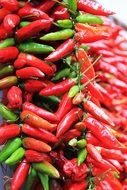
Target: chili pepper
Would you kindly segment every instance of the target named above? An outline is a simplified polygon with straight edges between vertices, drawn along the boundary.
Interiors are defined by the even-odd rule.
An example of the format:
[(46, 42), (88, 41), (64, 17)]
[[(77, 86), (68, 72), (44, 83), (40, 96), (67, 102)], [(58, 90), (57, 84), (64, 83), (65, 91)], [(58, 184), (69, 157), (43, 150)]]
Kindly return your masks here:
[(64, 134), (64, 138), (63, 136), (62, 139), (64, 142), (65, 143), (66, 143), (72, 140), (72, 139), (80, 137), (81, 133), (81, 132), (76, 129), (72, 129), (70, 130)]
[(19, 163), (24, 156), (25, 154), (25, 150), (21, 147), (19, 148), (15, 151), (14, 151), (10, 157), (5, 161), (5, 164), (10, 165), (16, 165), (14, 164)]
[(11, 109), (9, 109), (4, 105), (1, 103), (0, 104), (0, 113), (3, 119), (7, 120), (6, 121), (11, 123), (12, 122), (16, 122), (18, 120), (18, 116), (14, 113), (11, 111), (9, 110)]
[(120, 162), (114, 159), (107, 159), (107, 161), (113, 165), (115, 168), (116, 166), (116, 169), (120, 172), (124, 171), (123, 170), (123, 168), (120, 163)]
[(110, 84), (115, 86), (124, 92), (126, 92), (127, 88), (127, 84), (124, 82), (116, 78), (113, 78), (108, 80)]
[(8, 47), (5, 48), (1, 49), (0, 50), (0, 61), (1, 63), (5, 63), (9, 61), (13, 60), (17, 57), (19, 52), (17, 48), (12, 46)]
[(12, 12), (14, 12), (18, 10), (19, 8), (19, 2), (16, 0), (6, 1), (8, 0), (1, 0), (1, 5), (6, 9)]
[(47, 96), (60, 95), (67, 92), (71, 87), (75, 85), (77, 78), (73, 79), (66, 79), (63, 81), (53, 85), (50, 85), (40, 91), (39, 95)]
[(62, 188), (60, 184), (57, 180), (53, 179), (51, 180), (50, 181), (50, 190), (62, 190)]
[(17, 30), (16, 33), (16, 38), (19, 42), (22, 41), (23, 41), (29, 38), (34, 36), (42, 30), (48, 28), (49, 25), (50, 27), (51, 21), (51, 20), (40, 19), (40, 20), (33, 21), (33, 22), (26, 26)]
[(47, 154), (38, 152), (33, 150), (26, 150), (25, 153), (26, 160), (29, 162), (39, 162), (39, 163), (45, 160), (46, 161), (50, 162), (51, 164), (51, 159), (50, 158)]
[(26, 21), (21, 21), (19, 27), (20, 25), (20, 28), (24, 27), (30, 24), (32, 22)]
[(11, 46), (15, 45), (15, 41), (14, 38), (8, 38), (0, 42), (0, 49), (1, 49)]
[(42, 78), (45, 76), (43, 72), (37, 68), (35, 67), (27, 67), (20, 69), (16, 71), (16, 76), (19, 78), (24, 79), (37, 77)]
[(46, 142), (50, 142), (54, 143), (57, 142), (57, 138), (51, 133), (43, 129), (36, 129), (26, 124), (25, 123), (22, 127), (22, 131), (26, 134), (35, 138), (46, 141)]
[(58, 47), (57, 48), (55, 51), (50, 54), (49, 55), (49, 56), (44, 59), (47, 61), (52, 62), (57, 61), (66, 56), (72, 52), (74, 48), (74, 43), (73, 39), (69, 39), (67, 40)]
[(24, 147), (28, 149), (37, 150), (35, 151), (43, 152), (47, 152), (51, 151), (51, 147), (47, 144), (39, 140), (37, 140), (33, 138), (29, 137), (25, 137), (22, 142)]
[(3, 25), (6, 30), (9, 31), (10, 31), (18, 25), (20, 21), (20, 17), (18, 15), (14, 14), (9, 14), (5, 16), (3, 21)]
[(71, 99), (72, 98), (80, 91), (80, 87), (78, 85), (74, 85), (74, 86), (70, 88), (68, 95)]
[(76, 17), (76, 21), (80, 23), (96, 24), (103, 24), (103, 20), (101, 19), (102, 18), (91, 14), (86, 13), (88, 14), (79, 15)]
[(96, 149), (94, 145), (91, 144), (87, 144), (87, 148), (86, 146), (88, 152), (93, 159), (99, 162), (101, 162), (103, 158), (102, 157), (98, 150)]
[(52, 165), (48, 162), (46, 161), (44, 161), (40, 163), (33, 163), (32, 165), (35, 170), (43, 174), (44, 173), (50, 176), (51, 177), (55, 178), (59, 178), (60, 176), (58, 170)]
[(95, 104), (91, 101), (89, 99), (88, 101), (84, 101), (83, 105), (85, 110), (87, 111), (97, 119), (100, 121), (110, 125), (114, 126), (114, 124), (108, 115), (101, 109)]
[(68, 187), (66, 189), (66, 182), (65, 185), (65, 190), (78, 190), (76, 189), (81, 190), (86, 190), (86, 189), (88, 185), (86, 181), (81, 181), (83, 182), (77, 182), (79, 183), (73, 182), (69, 183)]
[(43, 186), (44, 190), (49, 190), (49, 178), (47, 174), (43, 174), (38, 172), (38, 175), (40, 179), (41, 183)]
[(68, 145), (74, 147), (75, 147), (77, 143), (77, 139), (75, 138), (71, 138), (73, 139), (69, 140)]
[(4, 8), (0, 8), (0, 22), (2, 22), (5, 16), (11, 12), (9, 10)]
[(48, 110), (46, 110), (42, 108), (40, 108), (31, 103), (27, 102), (26, 101), (23, 105), (23, 110), (28, 110), (36, 114), (41, 117), (50, 121), (58, 121), (58, 119), (55, 114), (52, 113), (47, 111)]
[(84, 94), (82, 92), (78, 92), (80, 93), (77, 93), (73, 99), (73, 101), (72, 101), (74, 105), (76, 105), (80, 104), (83, 100), (84, 98)]
[(37, 173), (32, 167), (30, 171), (30, 172), (27, 177), (25, 184), (24, 189), (29, 190), (31, 190), (32, 186), (37, 175)]
[(72, 108), (74, 109), (70, 109), (72, 110), (66, 114), (62, 119), (58, 125), (57, 130), (56, 136), (59, 137), (62, 135), (75, 123), (82, 117), (82, 110), (79, 108)]
[(77, 1), (75, 0), (67, 0), (67, 6), (71, 13), (71, 10), (73, 14), (74, 13), (77, 11)]
[(20, 53), (17, 60), (14, 62), (14, 66), (17, 70), (18, 69), (26, 65), (38, 68), (39, 69), (46, 74), (50, 76), (52, 76), (54, 73), (54, 71), (52, 67), (45, 62), (38, 58), (30, 54)]
[(13, 174), (13, 178), (11, 182), (11, 188), (9, 189), (13, 190), (17, 190), (20, 189), (23, 184), (24, 183), (29, 171), (30, 165), (26, 162), (25, 158), (18, 166), (15, 171), (14, 176)]
[(56, 81), (61, 79), (65, 77), (68, 77), (70, 74), (70, 68), (67, 68), (63, 69), (57, 72), (53, 78), (52, 77), (52, 81)]
[[(23, 88), (25, 91), (30, 92), (37, 92), (41, 90), (42, 89), (47, 86), (44, 82), (40, 80), (29, 79), (25, 81), (23, 82), (25, 83), (20, 83), (19, 86)], [(32, 89), (31, 87), (32, 85)]]
[(97, 15), (107, 16), (110, 15), (114, 14), (112, 11), (108, 10), (106, 10), (106, 9), (102, 7), (102, 5), (97, 2), (92, 2), (89, 0), (79, 0), (78, 3), (78, 9), (82, 11), (83, 11)]
[(67, 177), (71, 178), (72, 180), (76, 182), (76, 181), (79, 182), (83, 181), (87, 175), (87, 171), (88, 171), (87, 167), (85, 163), (82, 163), (79, 167), (77, 164), (77, 159), (74, 158), (74, 159), (67, 161), (65, 163), (63, 167), (63, 170)]
[(3, 138), (3, 136), (5, 140), (7, 140), (14, 137), (18, 136), (20, 133), (20, 129), (18, 125), (16, 124), (11, 124), (4, 127), (1, 127), (0, 130), (0, 138)]
[(22, 92), (20, 88), (15, 86), (12, 86), (9, 90), (7, 94), (7, 97), (8, 101), (12, 108), (18, 108), (22, 106)]
[(49, 41), (65, 40), (66, 40), (74, 35), (74, 31), (71, 29), (65, 29), (55, 32), (49, 33), (40, 38), (40, 40)]
[(79, 149), (77, 161), (79, 167), (85, 160), (87, 155), (87, 150), (84, 148), (80, 150)]
[(38, 7), (37, 5), (37, 9), (38, 9), (44, 12), (48, 12), (56, 3), (55, 1), (49, 0), (44, 1), (46, 2), (42, 2)]
[(42, 128), (48, 130), (54, 130), (52, 129), (56, 128), (56, 124), (52, 124), (50, 123), (46, 120), (40, 117), (34, 113), (28, 110), (25, 110), (21, 112), (20, 117), (26, 124), (31, 125), (36, 128)]
[(10, 33), (11, 32), (6, 31), (4, 28), (0, 28), (0, 40), (2, 40), (8, 37)]
[(22, 52), (28, 53), (39, 54), (43, 53), (46, 54), (53, 52), (55, 49), (51, 46), (37, 43), (33, 42), (23, 42), (25, 43), (20, 43), (18, 47), (18, 49)]
[(7, 76), (13, 74), (14, 70), (14, 67), (11, 65), (6, 65), (8, 66), (1, 67), (0, 70), (0, 78), (6, 77)]
[(22, 143), (20, 138), (15, 138), (13, 139), (12, 139), (8, 141), (0, 152), (0, 163), (1, 163), (6, 160), (9, 156), (11, 156), (12, 153), (20, 147)]
[(105, 126), (95, 119), (91, 117), (89, 117), (84, 121), (86, 125), (86, 126), (90, 131), (91, 129), (91, 131), (98, 140), (99, 138), (100, 142), (102, 142), (105, 146), (105, 148), (118, 149), (123, 148), (121, 147), (122, 145), (120, 143), (115, 137)]
[(72, 21), (68, 19), (63, 19), (65, 20), (57, 20), (56, 24), (57, 24), (58, 27), (67, 29), (71, 29), (73, 26), (73, 25)]
[(80, 139), (82, 140), (77, 141), (77, 147), (81, 149), (82, 149), (86, 146), (87, 142), (85, 139)]
[(71, 18), (70, 17), (70, 16), (67, 8), (63, 6), (59, 5), (61, 6), (57, 6), (53, 13), (51, 17), (55, 20), (60, 20), (61, 19), (62, 20)]
[(28, 4), (25, 5), (25, 6), (18, 11), (18, 16), (19, 14), (20, 18), (26, 18), (27, 20), (31, 20), (34, 21), (32, 20), (44, 19), (49, 20), (50, 18), (46, 13), (38, 9), (34, 8)]

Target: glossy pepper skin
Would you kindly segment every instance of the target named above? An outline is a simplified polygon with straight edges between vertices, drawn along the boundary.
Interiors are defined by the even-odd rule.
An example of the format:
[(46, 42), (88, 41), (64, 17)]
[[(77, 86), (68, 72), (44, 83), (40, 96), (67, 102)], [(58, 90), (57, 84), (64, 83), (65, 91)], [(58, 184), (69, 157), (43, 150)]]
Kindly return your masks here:
[(8, 0), (1, 0), (1, 5), (6, 9), (12, 12), (14, 12), (18, 10), (19, 8), (19, 2), (16, 0), (6, 1)]
[(11, 47), (5, 47), (7, 48), (0, 49), (0, 62), (3, 63), (7, 63), (9, 61), (13, 60), (17, 58), (19, 52), (17, 48), (13, 46), (9, 46)]
[(75, 123), (82, 117), (82, 110), (79, 108), (72, 108), (71, 111), (66, 114), (62, 119), (58, 125), (57, 130), (56, 136), (58, 137), (58, 138), (62, 135)]
[(19, 23), (20, 21), (20, 17), (18, 15), (14, 14), (9, 14), (5, 16), (3, 21), (3, 25), (6, 30), (9, 31), (13, 30)]
[(11, 46), (15, 45), (15, 41), (14, 38), (6, 38), (6, 39), (1, 41), (0, 44), (0, 49), (1, 49)]
[(16, 86), (12, 86), (9, 90), (7, 94), (7, 98), (10, 106), (13, 108), (20, 108), (22, 105), (22, 92), (20, 88)]
[(11, 182), (11, 186), (10, 189), (12, 190), (16, 190), (20, 189), (23, 184), (24, 183), (29, 171), (30, 166), (28, 162), (27, 164), (27, 161), (24, 159), (19, 165), (16, 169), (12, 180)]
[[(29, 92), (33, 93), (31, 92), (36, 92), (41, 90), (42, 89), (47, 86), (44, 82), (40, 80), (29, 79), (25, 81), (23, 81), (25, 82), (21, 84), (21, 86), (25, 91)], [(32, 89), (31, 87), (32, 85)]]
[(79, 0), (78, 3), (78, 9), (82, 11), (83, 11), (97, 15), (107, 16), (110, 15), (114, 14), (112, 11), (108, 10), (106, 10), (106, 9), (101, 6), (103, 5), (100, 5), (100, 4), (96, 2), (92, 2), (89, 0)]
[(8, 76), (14, 73), (14, 67), (11, 65), (6, 65), (8, 66), (4, 66), (0, 68), (0, 79), (4, 77)]
[(67, 8), (63, 6), (59, 5), (61, 6), (56, 7), (56, 8), (53, 13), (51, 17), (55, 20), (60, 20), (61, 18), (61, 20), (65, 19), (69, 19), (70, 15)]
[(44, 59), (49, 62), (53, 62), (57, 61), (66, 56), (72, 52), (74, 48), (74, 43), (73, 39), (69, 39), (67, 40), (62, 44), (58, 47), (57, 48), (55, 51), (50, 54), (49, 55), (49, 56)]
[(30, 126), (26, 124), (25, 123), (22, 127), (23, 134), (24, 133), (28, 135), (37, 139), (43, 140), (43, 141), (47, 142), (56, 143), (58, 141), (54, 134), (53, 134), (50, 132), (43, 129), (35, 129), (35, 128)]
[(50, 0), (48, 0), (44, 2), (37, 7), (38, 9), (44, 12), (48, 12), (56, 3), (57, 2)]
[(20, 117), (26, 124), (31, 125), (36, 128), (42, 128), (48, 130), (52, 130), (56, 128), (56, 124), (52, 124), (46, 120), (40, 117), (34, 113), (28, 110), (25, 110), (21, 112)]

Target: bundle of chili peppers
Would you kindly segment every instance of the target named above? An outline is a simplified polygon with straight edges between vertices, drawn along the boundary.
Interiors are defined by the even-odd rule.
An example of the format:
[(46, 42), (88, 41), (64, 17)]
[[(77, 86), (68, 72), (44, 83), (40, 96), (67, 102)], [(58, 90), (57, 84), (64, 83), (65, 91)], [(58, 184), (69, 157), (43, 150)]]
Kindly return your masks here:
[[(0, 127), (0, 145), (2, 145), (0, 153), (0, 162), (4, 177), (4, 189), (19, 190), (22, 188), (25, 190), (93, 190), (127, 190), (127, 185), (126, 173), (127, 171), (127, 74), (127, 47), (126, 49), (127, 40), (123, 34), (124, 29), (114, 23), (115, 22), (107, 17), (115, 13), (105, 9), (97, 2), (90, 0), (47, 0), (43, 1), (35, 0), (28, 1), (6, 0), (0, 0), (0, 88), (3, 92), (3, 98), (0, 104), (0, 114), (3, 119), (3, 123)], [(11, 169), (12, 176), (6, 176), (6, 166)]]

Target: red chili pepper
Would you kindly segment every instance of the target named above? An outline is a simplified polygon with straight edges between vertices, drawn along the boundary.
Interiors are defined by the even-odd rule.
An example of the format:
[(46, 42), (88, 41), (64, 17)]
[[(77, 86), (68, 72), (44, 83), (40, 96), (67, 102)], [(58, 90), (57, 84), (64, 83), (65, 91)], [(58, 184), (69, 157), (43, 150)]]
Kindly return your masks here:
[(114, 159), (107, 159), (107, 161), (113, 165), (119, 172), (123, 172), (123, 167), (119, 161)]
[(68, 129), (82, 117), (82, 113), (83, 114), (81, 109), (76, 107), (74, 108), (69, 112), (65, 115), (58, 125), (57, 130), (56, 136), (59, 137), (63, 135)]
[(41, 152), (50, 152), (51, 151), (51, 147), (49, 145), (42, 141), (34, 139), (35, 138), (25, 137), (23, 140), (23, 146), (28, 149), (30, 149)]
[(4, 28), (0, 28), (0, 40), (2, 40), (6, 38), (10, 35), (10, 31), (5, 30)]
[(91, 101), (89, 99), (88, 101), (84, 101), (83, 105), (85, 110), (87, 111), (97, 119), (102, 122), (106, 123), (106, 124), (114, 126), (114, 124), (111, 119), (104, 111)]
[(25, 123), (22, 127), (23, 134), (24, 133), (28, 135), (35, 138), (48, 142), (56, 143), (58, 141), (56, 137), (51, 133), (43, 129), (36, 129), (26, 124)]
[(13, 60), (17, 57), (19, 52), (17, 48), (12, 46), (8, 47), (5, 48), (1, 49), (0, 50), (0, 61), (1, 63), (5, 63), (9, 61)]
[(87, 128), (86, 127), (83, 121), (81, 122), (79, 122), (74, 125), (74, 128), (77, 129), (77, 130), (82, 132), (83, 131)]
[(38, 68), (39, 69), (46, 74), (50, 76), (52, 76), (54, 73), (54, 71), (52, 67), (44, 61), (32, 55), (23, 53), (20, 53), (17, 60), (14, 62), (14, 67), (17, 69), (21, 68), (26, 65)]
[(73, 99), (73, 101), (72, 101), (74, 105), (76, 105), (80, 104), (83, 100), (84, 98), (84, 94), (82, 92), (78, 92), (80, 93), (77, 93)]
[(19, 8), (19, 2), (16, 0), (9, 0), (11, 1), (5, 0), (1, 0), (1, 2), (0, 2), (3, 7), (8, 10), (12, 12), (14, 12), (18, 10)]
[(116, 78), (113, 78), (108, 80), (109, 82), (112, 86), (116, 86), (118, 88), (123, 92), (126, 92), (127, 90), (127, 83), (124, 82)]
[(52, 62), (57, 61), (66, 56), (72, 52), (74, 48), (74, 40), (73, 39), (69, 39), (67, 40), (58, 47), (55, 51), (50, 54), (49, 55), (49, 56), (44, 59), (47, 61)]
[(32, 112), (45, 119), (49, 121), (55, 122), (53, 121), (58, 121), (58, 116), (57, 115), (46, 110), (42, 108), (38, 107), (35, 105), (29, 102), (25, 102), (23, 105), (23, 110), (28, 110)]
[(18, 25), (20, 21), (20, 17), (18, 15), (14, 14), (9, 14), (5, 16), (3, 21), (3, 25), (5, 29), (5, 30), (10, 31)]
[(2, 22), (5, 16), (10, 13), (10, 11), (4, 8), (1, 8), (0, 11), (0, 22)]
[(21, 28), (16, 31), (16, 37), (18, 41), (22, 41), (28, 39), (29, 39), (29, 38), (34, 36), (42, 30), (48, 28), (51, 24), (51, 20), (40, 19), (40, 20), (33, 21), (33, 22), (26, 26)]
[(75, 85), (77, 79), (67, 79), (63, 81), (53, 85), (50, 85), (45, 88), (41, 90), (39, 94), (43, 96), (51, 96), (55, 95), (55, 96), (63, 94), (67, 92), (71, 87)]
[(87, 144), (87, 150), (91, 157), (95, 160), (99, 162), (101, 162), (103, 158), (102, 157), (98, 150), (96, 149), (94, 145), (90, 144)]
[(43, 78), (45, 76), (43, 72), (37, 68), (35, 67), (27, 67), (20, 69), (16, 71), (16, 76), (22, 79), (35, 78), (33, 77), (37, 78), (35, 77)]
[(61, 137), (66, 144), (69, 140), (70, 140), (74, 138), (80, 137), (81, 133), (79, 130), (75, 129), (73, 129), (69, 130), (69, 131), (65, 133), (63, 137)]
[(95, 119), (91, 117), (89, 117), (84, 120), (84, 121), (86, 125), (86, 126), (90, 131), (91, 129), (91, 131), (96, 138), (100, 140), (100, 142), (102, 142), (105, 146), (105, 148), (117, 149), (121, 149), (122, 147), (122, 145), (115, 137), (105, 126)]
[(19, 14), (20, 18), (26, 18), (28, 20), (33, 20), (31, 21), (41, 19), (46, 19), (47, 20), (51, 18), (47, 15), (47, 14), (42, 11), (38, 9), (34, 8), (28, 4), (25, 5), (25, 6), (18, 11), (18, 16)]
[(23, 82), (25, 83), (21, 84), (21, 87), (23, 87), (25, 91), (30, 92), (37, 92), (41, 90), (45, 87), (47, 86), (43, 81), (39, 80), (30, 79), (25, 81)]
[(24, 96), (23, 97), (24, 101), (29, 102), (31, 102), (33, 97), (33, 93), (31, 92), (25, 92)]
[(69, 19), (70, 17), (68, 10), (66, 7), (59, 5), (61, 6), (57, 6), (53, 13), (51, 17), (55, 20), (60, 20), (63, 19), (61, 20), (65, 19)]
[(74, 159), (67, 161), (66, 162), (63, 167), (63, 170), (67, 177), (71, 178), (72, 180), (76, 182), (76, 181), (79, 182), (84, 180), (87, 175), (88, 169), (85, 163), (84, 163), (79, 166), (77, 164), (77, 159), (74, 158)]
[(18, 165), (18, 166), (15, 171), (11, 184), (10, 190), (16, 190), (20, 189), (23, 184), (24, 183), (29, 171), (30, 166), (25, 159)]
[(53, 130), (55, 129), (57, 125), (56, 124), (52, 124), (50, 123), (46, 120), (40, 117), (34, 113), (30, 111), (26, 110), (25, 110), (21, 112), (20, 116), (23, 121), (27, 124), (32, 126), (36, 128), (42, 128), (48, 130)]
[(55, 114), (59, 119), (59, 121), (71, 110), (73, 106), (72, 101), (72, 97), (71, 99), (68, 95), (68, 93), (67, 93), (63, 95), (60, 103), (58, 109), (55, 113)]
[(118, 62), (116, 62), (115, 65), (118, 71), (120, 72), (125, 76), (126, 76), (127, 70), (127, 68), (125, 64)]
[(46, 0), (46, 1), (41, 3), (37, 8), (38, 9), (44, 12), (48, 12), (56, 3), (55, 1), (50, 0)]
[(15, 86), (12, 86), (9, 90), (7, 94), (7, 98), (9, 103), (12, 108), (20, 108), (22, 105), (22, 92), (20, 88)]
[(20, 134), (20, 127), (16, 124), (11, 124), (9, 125), (4, 126), (6, 127), (1, 127), (0, 130), (0, 139), (4, 138), (4, 140), (7, 140), (17, 136)]
[(47, 154), (43, 153), (40, 153), (36, 151), (32, 150), (26, 150), (25, 153), (25, 155), (27, 162), (38, 162), (47, 161), (51, 163), (51, 159), (50, 158)]
[(102, 142), (101, 142), (90, 132), (89, 131), (86, 135), (86, 137), (87, 143), (91, 144), (95, 146), (101, 146)]
[(109, 10), (106, 10), (106, 9), (102, 7), (102, 5), (97, 2), (93, 2), (89, 0), (79, 0), (78, 3), (78, 9), (82, 11), (83, 11), (97, 15), (98, 15), (106, 16), (111, 15), (115, 13)]

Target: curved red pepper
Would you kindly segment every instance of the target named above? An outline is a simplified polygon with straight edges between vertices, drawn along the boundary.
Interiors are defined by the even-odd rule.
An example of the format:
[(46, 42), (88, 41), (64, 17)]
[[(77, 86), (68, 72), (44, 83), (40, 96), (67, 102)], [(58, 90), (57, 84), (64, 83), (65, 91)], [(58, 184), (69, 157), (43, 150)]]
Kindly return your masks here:
[(7, 94), (7, 98), (9, 103), (12, 108), (20, 108), (22, 105), (22, 92), (20, 88), (15, 86), (12, 86), (9, 90)]
[(29, 79), (30, 80), (26, 80), (21, 86), (24, 86), (22, 87), (26, 90), (24, 91), (31, 92), (36, 92), (41, 90), (45, 87), (47, 86), (43, 81), (39, 80)]
[(20, 17), (18, 15), (14, 14), (9, 14), (5, 16), (3, 21), (3, 25), (5, 29), (5, 30), (10, 31), (18, 25), (20, 21)]
[(68, 131), (63, 135), (65, 136), (61, 137), (64, 142), (66, 143), (70, 140), (74, 138), (80, 137), (81, 133), (79, 130), (75, 129), (72, 129)]
[(99, 162), (103, 161), (102, 160), (102, 157), (98, 150), (96, 149), (94, 145), (90, 144), (87, 144), (87, 150), (91, 157), (95, 160)]
[(9, 0), (11, 1), (5, 0), (1, 0), (1, 2), (0, 2), (3, 7), (8, 10), (12, 12), (14, 12), (18, 10), (19, 8), (19, 2), (16, 0)]
[(13, 60), (17, 57), (19, 52), (17, 48), (12, 46), (8, 47), (5, 48), (1, 49), (0, 50), (0, 61), (1, 63), (5, 63), (9, 61)]
[(81, 119), (83, 113), (81, 109), (76, 107), (74, 108), (69, 112), (65, 115), (58, 125), (57, 130), (56, 136), (59, 137), (63, 135), (72, 125)]
[(45, 0), (47, 1), (40, 3), (42, 4), (38, 6), (37, 9), (38, 9), (44, 12), (48, 12), (56, 3), (55, 1), (51, 0)]
[(49, 55), (49, 56), (44, 59), (47, 61), (52, 62), (57, 61), (66, 56), (72, 52), (74, 48), (74, 40), (73, 39), (69, 39), (63, 43), (58, 47), (57, 48), (55, 51), (50, 54)]
[(57, 6), (53, 13), (51, 17), (55, 20), (60, 20), (63, 19), (61, 20), (65, 19), (69, 19), (70, 17), (68, 10), (66, 7), (59, 5), (61, 6)]

